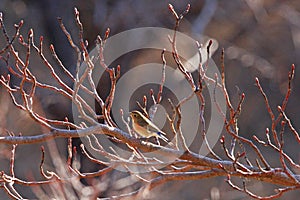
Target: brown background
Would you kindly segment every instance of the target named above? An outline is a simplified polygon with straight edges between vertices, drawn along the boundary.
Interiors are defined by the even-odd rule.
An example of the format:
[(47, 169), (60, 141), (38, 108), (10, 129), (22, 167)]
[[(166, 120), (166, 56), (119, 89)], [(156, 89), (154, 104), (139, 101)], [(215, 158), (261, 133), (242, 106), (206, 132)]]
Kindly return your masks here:
[[(239, 123), (241, 134), (250, 138), (254, 133), (263, 139), (266, 126), (270, 128), (270, 119), (261, 96), (255, 85), (255, 77), (259, 78), (269, 98), (272, 107), (277, 114), (276, 106), (282, 102), (287, 86), (287, 75), (292, 63), (296, 64), (296, 75), (293, 84), (293, 92), (287, 108), (287, 112), (298, 131), (299, 118), (300, 82), (298, 69), (300, 52), (300, 2), (296, 0), (283, 1), (269, 0), (214, 1), (193, 0), (189, 1), (170, 1), (177, 10), (183, 10), (187, 3), (191, 3), (191, 10), (181, 27), (182, 31), (204, 34), (215, 39), (219, 42), (219, 48), (213, 57), (218, 66), (220, 57), (220, 47), (224, 47), (226, 54), (225, 60), (228, 90), (236, 106), (239, 91), (245, 92), (246, 97)], [(58, 25), (56, 17), (61, 16), (66, 26), (76, 39), (77, 31), (73, 18), (73, 8), (78, 7), (85, 30), (85, 37), (92, 45), (98, 33), (103, 35), (106, 28), (110, 27), (112, 35), (128, 29), (146, 26), (156, 26), (168, 28), (172, 28), (174, 23), (173, 17), (166, 6), (170, 2), (148, 0), (144, 1), (135, 0), (127, 1), (98, 1), (94, 0), (80, 1), (43, 0), (39, 1), (21, 0), (1, 0), (0, 9), (3, 13), (6, 26), (10, 34), (14, 32), (13, 24), (24, 18), (25, 24), (21, 32), (25, 36), (31, 26), (34, 30), (36, 42), (40, 35), (44, 35), (46, 48), (51, 42), (55, 46), (58, 54), (66, 66), (74, 73), (75, 55)], [(194, 181), (172, 182), (156, 189), (155, 199), (219, 199), (215, 196), (219, 191), (222, 199), (250, 199), (246, 195), (233, 190), (223, 181), (224, 177), (214, 179)], [(27, 116), (13, 107), (5, 91), (1, 89), (0, 102), (0, 123), (1, 133), (6, 128), (17, 133), (21, 132), (25, 135), (37, 134), (42, 130), (29, 120)], [(38, 95), (40, 112), (45, 112), (48, 117), (62, 119), (67, 115), (70, 119), (72, 114), (67, 102), (57, 95), (39, 91)], [(21, 146), (17, 148), (16, 165), (16, 173), (19, 177), (26, 178), (30, 172), (37, 171), (40, 157), (39, 145), (34, 146)], [(44, 81), (49, 83), (53, 81), (41, 65), (39, 58), (33, 55), (31, 62), (32, 70)], [(286, 141), (286, 151), (299, 163), (299, 148), (288, 130), (285, 137)], [(7, 170), (8, 162), (5, 156), (9, 150), (6, 145), (0, 145), (1, 155), (0, 170)], [(278, 156), (268, 149), (264, 152), (271, 163), (275, 166), (279, 166)], [(260, 195), (271, 190), (265, 190), (262, 183), (250, 183), (249, 189), (255, 189)], [(282, 199), (291, 199), (300, 194), (299, 190), (285, 195)], [(128, 63), (135, 62), (133, 55), (127, 59), (125, 57), (121, 65), (126, 67)], [(25, 197), (32, 197), (28, 189), (21, 189)], [(1, 74), (7, 74), (4, 64), (0, 63)], [(0, 190), (1, 199), (5, 199), (6, 195)], [(2, 35), (0, 42), (1, 49), (4, 45)], [(63, 146), (64, 141), (58, 141), (58, 145)], [(45, 48), (45, 53), (49, 56), (49, 52)], [(60, 153), (64, 154), (63, 147)], [(22, 47), (18, 50), (22, 53)]]

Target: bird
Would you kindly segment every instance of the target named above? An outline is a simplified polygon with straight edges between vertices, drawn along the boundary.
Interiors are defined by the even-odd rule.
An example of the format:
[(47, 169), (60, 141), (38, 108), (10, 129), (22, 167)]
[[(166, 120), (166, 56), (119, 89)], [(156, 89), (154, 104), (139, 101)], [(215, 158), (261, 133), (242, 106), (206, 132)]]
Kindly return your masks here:
[(129, 113), (132, 120), (132, 126), (135, 132), (137, 132), (140, 136), (144, 137), (149, 138), (153, 136), (157, 138), (159, 138), (168, 143), (168, 138), (165, 137), (166, 133), (165, 133), (161, 130), (149, 119), (140, 112), (136, 110), (133, 111)]

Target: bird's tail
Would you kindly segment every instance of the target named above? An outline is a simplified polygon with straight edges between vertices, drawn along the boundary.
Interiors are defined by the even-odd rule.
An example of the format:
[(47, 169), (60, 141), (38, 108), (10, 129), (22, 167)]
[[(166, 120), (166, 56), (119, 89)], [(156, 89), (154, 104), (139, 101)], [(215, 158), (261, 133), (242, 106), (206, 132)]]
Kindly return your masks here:
[(168, 137), (167, 139), (161, 132), (157, 132), (158, 137), (160, 138), (167, 143), (169, 143)]

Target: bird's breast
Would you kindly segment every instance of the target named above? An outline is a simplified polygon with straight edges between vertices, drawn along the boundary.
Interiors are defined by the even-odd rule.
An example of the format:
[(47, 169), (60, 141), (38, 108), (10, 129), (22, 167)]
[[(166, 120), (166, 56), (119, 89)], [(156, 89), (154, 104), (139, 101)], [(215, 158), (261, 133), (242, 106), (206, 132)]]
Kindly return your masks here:
[(144, 137), (149, 137), (153, 135), (153, 133), (151, 131), (144, 127), (137, 124), (133, 124), (133, 129), (139, 134)]

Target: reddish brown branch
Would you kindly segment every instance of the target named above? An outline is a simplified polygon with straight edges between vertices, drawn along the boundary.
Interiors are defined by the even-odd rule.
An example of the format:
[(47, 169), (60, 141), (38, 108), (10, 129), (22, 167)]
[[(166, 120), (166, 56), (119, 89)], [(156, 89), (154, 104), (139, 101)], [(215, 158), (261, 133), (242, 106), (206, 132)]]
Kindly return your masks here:
[[(269, 146), (279, 153), (281, 165), (279, 169), (270, 166), (259, 149), (252, 140), (242, 137), (239, 133), (238, 121), (245, 97), (245, 93), (241, 94), (237, 107), (233, 108), (225, 83), (224, 49), (221, 56), (221, 84), (219, 84), (217, 75), (213, 78), (207, 76), (206, 72), (209, 66), (211, 39), (207, 47), (207, 60), (204, 67), (200, 61), (198, 68), (198, 80), (194, 80), (193, 76), (185, 67), (178, 52), (176, 44), (176, 38), (180, 22), (189, 11), (190, 5), (188, 4), (186, 9), (179, 15), (170, 4), (169, 9), (175, 18), (175, 22), (173, 36), (169, 38), (172, 48), (172, 56), (179, 70), (188, 82), (191, 89), (191, 94), (181, 99), (176, 106), (169, 99), (172, 109), (172, 114), (167, 116), (172, 131), (175, 136), (176, 148), (169, 146), (164, 147), (135, 137), (131, 132), (129, 123), (121, 115), (129, 133), (123, 131), (118, 128), (110, 115), (115, 96), (117, 82), (120, 77), (120, 65), (115, 68), (106, 65), (103, 54), (106, 41), (109, 36), (110, 30), (106, 31), (103, 39), (99, 36), (97, 42), (99, 49), (98, 55), (100, 64), (108, 74), (110, 79), (110, 91), (104, 102), (100, 97), (92, 77), (94, 65), (87, 51), (88, 44), (83, 39), (83, 26), (80, 20), (79, 12), (75, 7), (75, 18), (79, 33), (79, 43), (77, 47), (61, 19), (57, 19), (70, 44), (77, 53), (77, 64), (76, 75), (72, 75), (65, 67), (56, 54), (54, 46), (50, 44), (50, 50), (55, 60), (64, 72), (74, 83), (74, 89), (70, 88), (57, 74), (53, 67), (44, 55), (43, 48), (43, 37), (40, 37), (39, 44), (35, 45), (33, 41), (33, 30), (30, 29), (26, 39), (19, 34), (23, 21), (16, 25), (16, 31), (11, 40), (8, 35), (3, 22), (2, 14), (0, 14), (0, 26), (7, 44), (0, 52), (1, 58), (6, 64), (8, 69), (12, 75), (20, 79), (19, 87), (12, 87), (10, 81), (10, 75), (1, 77), (0, 82), (8, 92), (17, 108), (26, 111), (33, 120), (46, 127), (50, 132), (32, 136), (16, 136), (12, 134), (8, 136), (0, 136), (0, 144), (13, 144), (10, 160), (10, 175), (0, 172), (0, 185), (11, 198), (22, 199), (14, 185), (35, 186), (57, 184), (60, 189), (72, 182), (73, 186), (81, 179), (102, 178), (117, 167), (127, 170), (128, 174), (137, 178), (140, 183), (139, 190), (120, 195), (116, 198), (139, 196), (145, 190), (150, 190), (169, 181), (190, 180), (227, 176), (227, 181), (231, 187), (257, 199), (271, 199), (280, 196), (287, 191), (300, 189), (300, 176), (289, 169), (290, 165), (300, 168), (284, 151), (284, 135), (286, 123), (300, 144), (300, 137), (284, 110), (291, 95), (291, 86), (296, 67), (292, 65), (289, 75), (288, 88), (282, 105), (278, 107), (279, 114), (276, 119), (270, 106), (269, 101), (256, 77), (256, 84), (264, 99), (266, 107), (272, 121), (272, 132), (275, 144), (271, 142), (268, 129), (266, 129), (266, 141), (259, 140), (257, 136), (253, 136), (254, 140), (265, 146)], [(68, 138), (67, 148), (68, 153), (66, 162), (62, 162), (56, 149), (51, 149), (50, 155), (57, 160), (54, 164), (58, 172), (52, 171), (44, 171), (45, 153), (43, 146), (40, 167), (40, 171), (44, 179), (40, 181), (27, 181), (17, 178), (14, 171), (15, 163), (16, 146), (22, 144), (29, 144), (47, 142), (50, 146), (55, 138)], [(37, 87), (54, 91), (71, 100), (76, 105), (81, 117), (89, 123), (74, 124), (66, 119), (62, 121), (49, 119), (38, 114), (33, 108), (34, 99)], [(205, 86), (203, 80), (210, 80), (214, 85), (214, 100), (220, 114), (224, 119), (226, 131), (229, 137), (233, 139), (229, 149), (225, 143), (225, 135), (219, 140), (228, 159), (223, 159), (213, 151), (206, 137), (205, 102), (203, 90)], [(203, 126), (201, 131), (204, 142), (215, 159), (192, 152), (186, 144), (181, 128), (183, 119), (181, 112), (181, 106), (191, 99), (195, 94), (200, 102), (199, 120)], [(281, 186), (273, 195), (262, 197), (248, 190), (244, 181), (242, 187), (235, 184), (230, 180), (234, 177), (253, 179)], [(56, 80), (61, 88), (41, 83), (38, 79), (30, 70), (30, 62), (32, 47), (39, 55), (43, 63), (50, 71), (51, 76)], [(103, 167), (97, 171), (83, 173), (77, 165), (77, 149), (72, 144), (72, 138), (86, 138), (88, 142), (80, 146), (83, 154), (89, 161)], [(163, 97), (163, 89), (166, 77), (165, 69), (166, 65), (165, 50), (161, 53), (162, 65), (162, 76), (160, 86), (156, 98), (152, 89), (150, 95), (154, 104), (159, 104)], [(96, 136), (101, 134), (109, 136), (112, 141), (124, 146), (129, 155), (122, 154), (110, 146), (110, 151), (106, 150), (101, 142)], [(98, 115), (85, 100), (78, 93), (82, 90), (91, 96), (100, 104), (102, 114)], [(223, 92), (229, 112), (229, 117), (221, 110), (216, 98), (215, 92), (216, 88), (221, 88)], [(256, 154), (256, 166), (252, 166), (247, 157), (247, 152), (244, 145), (249, 145)], [(25, 59), (21, 59), (13, 44), (14, 39), (19, 38), (19, 42), (25, 49)], [(2, 56), (7, 50), (13, 55), (14, 67), (9, 66), (10, 56)], [(135, 174), (134, 167), (148, 170), (148, 173), (141, 175)], [(137, 103), (147, 115), (147, 98), (143, 97), (143, 105)], [(102, 161), (86, 150), (88, 148), (109, 161)], [(82, 57), (86, 68), (83, 69), (83, 73), (78, 73)], [(281, 129), (278, 136), (276, 130), (280, 121)], [(236, 141), (240, 146), (241, 152), (235, 149)], [(105, 124), (98, 123), (98, 119), (103, 117)], [(201, 61), (201, 45), (197, 44)], [(147, 156), (154, 151), (158, 156)], [(174, 158), (174, 160), (166, 161), (162, 158)], [(52, 125), (64, 125), (61, 129)], [(84, 80), (88, 81), (89, 86), (84, 85)], [(21, 93), (21, 100), (15, 98)], [(65, 174), (60, 173), (65, 170)]]

